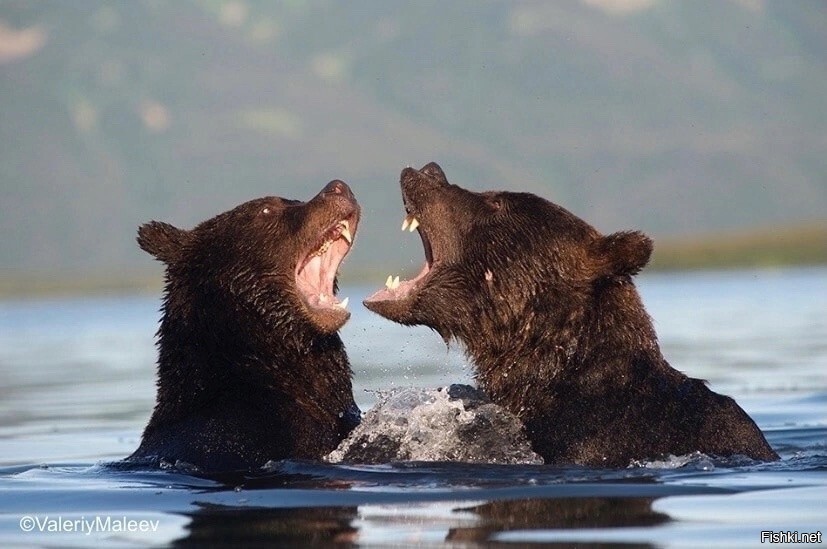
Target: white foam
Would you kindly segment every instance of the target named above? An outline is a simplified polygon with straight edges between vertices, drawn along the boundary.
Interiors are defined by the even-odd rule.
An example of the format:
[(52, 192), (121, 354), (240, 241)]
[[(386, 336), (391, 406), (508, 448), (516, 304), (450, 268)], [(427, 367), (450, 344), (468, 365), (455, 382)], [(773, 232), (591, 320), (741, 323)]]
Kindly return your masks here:
[(680, 456), (672, 455), (667, 456), (663, 459), (641, 460), (632, 460), (629, 466), (631, 468), (666, 469), (674, 469), (686, 467), (706, 471), (710, 471), (715, 469), (715, 465), (712, 459), (705, 454), (697, 451)]
[(384, 394), (378, 403), (366, 414), (361, 423), (326, 459), (331, 462), (384, 463), (395, 461), (453, 461), (477, 463), (524, 464), (542, 464), (542, 459), (532, 451), (520, 420), (502, 408), (488, 401), (482, 393), (468, 386), (455, 385), (450, 388), (430, 389), (405, 388)]

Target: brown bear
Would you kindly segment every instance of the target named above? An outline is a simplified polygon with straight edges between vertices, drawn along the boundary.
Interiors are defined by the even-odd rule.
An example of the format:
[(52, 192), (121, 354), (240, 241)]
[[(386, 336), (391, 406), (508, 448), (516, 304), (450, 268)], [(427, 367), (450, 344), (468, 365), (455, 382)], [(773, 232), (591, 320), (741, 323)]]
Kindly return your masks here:
[(360, 412), (353, 400), (350, 365), (337, 330), (348, 320), (347, 303), (337, 299), (337, 268), (350, 249), (360, 217), (359, 205), (346, 183), (333, 181), (307, 203), (270, 196), (249, 201), (185, 231), (156, 220), (139, 227), (138, 245), (166, 265), (166, 283), (158, 339), (157, 402), (138, 449), (127, 459), (134, 462), (184, 462), (204, 471), (253, 469), (270, 460), (293, 458), (318, 459), (330, 452), (359, 422)]
[(778, 457), (750, 417), (730, 398), (710, 391), (703, 380), (691, 378), (670, 367), (661, 354), (654, 328), (631, 278), (649, 262), (653, 242), (641, 232), (620, 232), (604, 236), (587, 223), (561, 207), (533, 194), (512, 192), (472, 192), (449, 183), (439, 165), (431, 163), (419, 170), (407, 168), (400, 175), (406, 217), (402, 229), (419, 230), (426, 258), (424, 269), (411, 281), (391, 280), (363, 303), (372, 311), (401, 324), (430, 326), (447, 341), (460, 340), (475, 365), (477, 380), (493, 401), (522, 418), (535, 451), (548, 463), (617, 467), (627, 466), (632, 460), (700, 452), (718, 456), (745, 455), (758, 460), (772, 460)]

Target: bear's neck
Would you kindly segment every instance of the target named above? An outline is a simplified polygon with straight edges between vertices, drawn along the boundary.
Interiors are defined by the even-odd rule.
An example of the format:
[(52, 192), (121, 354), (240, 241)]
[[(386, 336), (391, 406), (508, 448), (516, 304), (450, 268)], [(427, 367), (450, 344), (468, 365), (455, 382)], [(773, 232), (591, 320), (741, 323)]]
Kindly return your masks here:
[[(546, 306), (536, 306), (529, 312), (520, 316), (522, 322), (506, 329), (478, 328), (479, 332), (490, 336), (461, 338), (476, 367), (478, 384), (496, 401), (508, 403), (512, 412), (520, 414), (529, 409), (547, 409), (557, 384), (575, 383), (580, 379), (588, 379), (593, 383), (602, 370), (600, 366), (610, 361), (616, 364), (629, 364), (645, 355), (655, 361), (661, 357), (655, 331), (629, 276), (602, 282), (590, 291), (574, 295), (559, 296), (549, 295)], [(592, 372), (587, 376), (582, 375), (585, 370)]]
[[(308, 326), (288, 323), (277, 326), (268, 325), (263, 319), (235, 317), (228, 321), (202, 310), (188, 314), (166, 310), (159, 332), (158, 392), (175, 393), (176, 399), (166, 398), (166, 402), (176, 402), (180, 409), (186, 411), (198, 408), (202, 403), (219, 401), (224, 394), (245, 394), (252, 400), (277, 402), (288, 406), (296, 393), (313, 395), (312, 400), (335, 402), (351, 394), (351, 375), (344, 347), (337, 333), (323, 334), (309, 330)], [(313, 364), (313, 375), (308, 375), (307, 364)]]

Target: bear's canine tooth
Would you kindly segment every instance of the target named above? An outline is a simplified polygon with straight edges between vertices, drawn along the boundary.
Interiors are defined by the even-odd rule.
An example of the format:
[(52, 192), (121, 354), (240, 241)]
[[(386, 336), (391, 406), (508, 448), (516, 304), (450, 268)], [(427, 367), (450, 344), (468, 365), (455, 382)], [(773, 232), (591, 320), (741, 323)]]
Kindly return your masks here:
[(386, 288), (391, 289), (391, 288), (393, 281), (393, 277), (392, 275), (388, 275), (388, 277), (385, 283)]
[(420, 223), (413, 214), (407, 214), (404, 219), (401, 228), (402, 231), (408, 230), (412, 233), (420, 224)]
[(399, 276), (396, 276), (393, 280), (391, 285), (391, 289), (396, 289), (399, 287), (400, 281)]
[(342, 220), (340, 223), (341, 230), (340, 233), (343, 238), (350, 244), (352, 243), (353, 239), (352, 235), (349, 229), (349, 222), (346, 220)]
[(347, 306), (349, 302), (349, 297), (345, 297), (342, 301), (337, 304), (337, 306), (343, 309), (345, 309)]

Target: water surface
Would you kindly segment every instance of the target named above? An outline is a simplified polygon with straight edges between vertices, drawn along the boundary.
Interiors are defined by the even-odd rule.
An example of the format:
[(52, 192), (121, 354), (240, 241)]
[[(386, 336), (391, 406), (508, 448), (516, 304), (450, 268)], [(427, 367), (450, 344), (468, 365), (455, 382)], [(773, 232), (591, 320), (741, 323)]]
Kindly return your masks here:
[[(761, 530), (823, 531), (827, 521), (827, 341), (827, 269), (808, 269), (646, 275), (638, 285), (658, 331), (664, 354), (675, 368), (708, 380), (713, 390), (732, 395), (758, 423), (783, 460), (768, 464), (687, 456), (612, 470), (565, 467), (409, 463), (372, 466), (351, 466), (301, 462), (276, 463), (256, 474), (202, 478), (180, 470), (149, 471), (105, 466), (134, 451), (154, 401), (154, 335), (160, 299), (146, 296), (0, 301), (0, 546), (198, 545), (207, 541), (270, 542), (283, 545), (323, 543), (438, 545), (593, 543), (608, 546), (761, 546)], [(351, 296), (352, 319), (342, 332), (353, 367), (356, 399), (364, 411), (374, 403), (376, 390), (402, 386), (434, 387), (472, 379), (460, 348), (449, 348), (428, 328), (404, 328), (378, 318), (357, 304), (371, 289), (344, 285), (341, 293)], [(37, 531), (56, 518), (78, 525), (109, 520), (108, 531)], [(112, 532), (118, 520), (146, 521), (155, 531)], [(32, 532), (23, 531), (29, 517), (36, 522)]]

